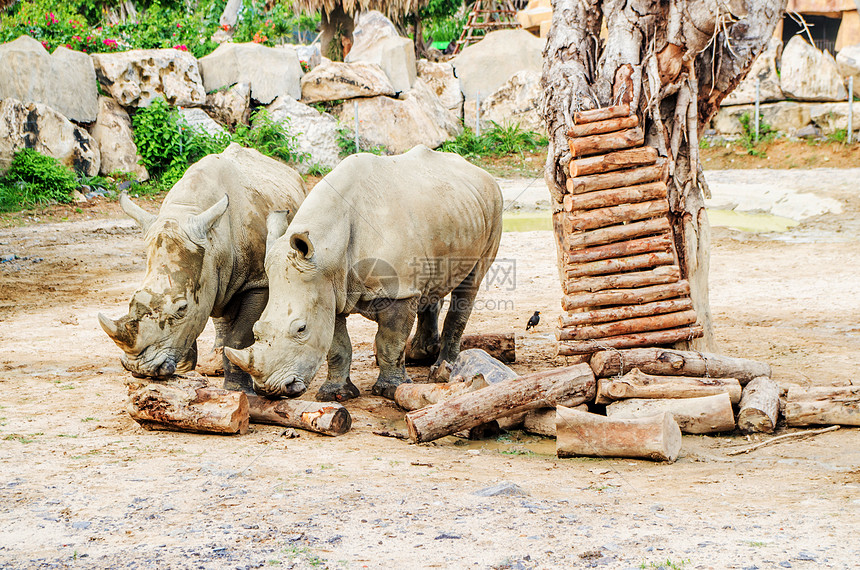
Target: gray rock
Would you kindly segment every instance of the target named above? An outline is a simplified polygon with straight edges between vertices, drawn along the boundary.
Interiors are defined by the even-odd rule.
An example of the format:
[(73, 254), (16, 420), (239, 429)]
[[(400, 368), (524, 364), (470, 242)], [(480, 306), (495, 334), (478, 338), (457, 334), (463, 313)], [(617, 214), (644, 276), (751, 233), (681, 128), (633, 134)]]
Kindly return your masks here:
[(203, 110), (199, 108), (180, 108), (179, 113), (189, 127), (203, 133), (215, 136), (221, 136), (227, 134), (224, 128), (215, 121)]
[(524, 70), (516, 73), (512, 76), (495, 92), (481, 102), (481, 120), (487, 127), (491, 126), (491, 121), (504, 126), (509, 126), (517, 124), (524, 130), (546, 133), (546, 128), (540, 113), (540, 99), (542, 95), (540, 84), (541, 73), (530, 70)]
[(495, 92), (516, 72), (524, 70), (531, 70), (541, 74), (542, 68), (542, 52), (545, 41), (521, 29), (495, 31), (488, 34), (483, 40), (464, 49), (452, 62), (466, 100), (475, 100), (479, 91), (482, 99)]
[(13, 41), (0, 45), (0, 100), (9, 98), (25, 102), (34, 102), (49, 106), (70, 120), (87, 123), (95, 121), (99, 110), (96, 77), (92, 59), (85, 53), (61, 47), (57, 48), (52, 55), (47, 52), (40, 42), (28, 36), (22, 36)]
[(450, 376), (451, 382), (468, 381), (475, 374), (480, 373), (489, 385), (514, 378), (518, 375), (510, 368), (481, 349), (468, 349), (460, 352), (452, 366)]
[(133, 137), (131, 121), (127, 112), (113, 99), (109, 97), (99, 97), (99, 113), (95, 124), (91, 129), (90, 134), (98, 144), (101, 158), (100, 173), (104, 175), (117, 171), (134, 173), (138, 181), (144, 181), (148, 179), (149, 175), (145, 167), (139, 163), (140, 158)]
[(421, 58), (417, 63), (417, 75), (439, 98), (442, 104), (458, 116), (460, 115), (463, 102), (463, 97), (458, 79), (455, 75), (453, 65), (448, 62), (432, 62)]
[(321, 113), (314, 108), (299, 102), (289, 97), (280, 97), (267, 107), (272, 119), (277, 122), (281, 122), (285, 119), (289, 119), (290, 123), (289, 131), (297, 137), (299, 150), (311, 156), (307, 163), (295, 165), (299, 171), (306, 171), (311, 165), (317, 165), (333, 168), (340, 162), (339, 147), (337, 143), (338, 132), (338, 124), (336, 119), (328, 113)]
[[(811, 109), (816, 105), (809, 103), (803, 103), (784, 101), (783, 102), (763, 104), (759, 106), (762, 119), (775, 130), (784, 134), (793, 135), (800, 129), (810, 124), (811, 120)], [(721, 134), (739, 134), (744, 131), (739, 119), (745, 114), (754, 117), (754, 105), (734, 105), (721, 108), (713, 119), (712, 123), (715, 130)]]
[(360, 16), (354, 34), (354, 44), (345, 61), (352, 63), (357, 62), (371, 63), (380, 65), (388, 77), (397, 92), (410, 90), (416, 78), (416, 66), (413, 41), (399, 36), (395, 27), (384, 15), (376, 11), (371, 11)]
[(250, 85), (246, 83), (237, 83), (229, 88), (217, 90), (207, 95), (206, 102), (210, 115), (217, 121), (226, 125), (234, 126), (240, 123), (247, 124), (249, 119), (250, 109)]
[(823, 52), (810, 45), (802, 36), (796, 35), (786, 45), (782, 55), (780, 81), (781, 87), (786, 96), (795, 99), (813, 101), (840, 101), (847, 99), (847, 92), (837, 68), (834, 58), (827, 52)]
[(249, 83), (251, 90), (251, 97), (264, 105), (270, 103), (279, 96), (288, 95), (297, 99), (301, 97), (301, 79), (303, 74), (296, 49), (290, 46), (272, 48), (251, 42), (238, 44), (228, 43), (222, 44), (213, 52), (199, 60), (204, 87), (208, 92), (238, 83)]
[(777, 71), (778, 63), (783, 45), (779, 39), (771, 38), (764, 50), (756, 59), (744, 80), (723, 100), (722, 105), (733, 105), (755, 103), (756, 80), (760, 80), (760, 102), (779, 101), (783, 99), (783, 93), (780, 87), (780, 77)]
[(529, 496), (529, 494), (520, 486), (512, 482), (501, 482), (499, 484), (481, 489), (472, 494), (483, 497), (506, 496)]
[(301, 101), (306, 104), (318, 102), (343, 100), (361, 97), (373, 97), (381, 95), (393, 96), (396, 92), (388, 77), (379, 65), (368, 63), (348, 63), (327, 61), (313, 69), (302, 78), (301, 85)]
[[(848, 128), (848, 120), (849, 102), (841, 103), (823, 103), (810, 106), (810, 116), (811, 120), (820, 130), (822, 134), (827, 135), (832, 134), (838, 130), (844, 130)], [(860, 102), (850, 103), (853, 107), (853, 123), (852, 127), (855, 131), (860, 128)]]
[(817, 126), (813, 125), (809, 125), (797, 130), (793, 135), (798, 138), (809, 139), (813, 139), (821, 137), (821, 130)]
[(854, 96), (860, 96), (860, 44), (845, 47), (838, 52), (835, 59), (837, 65), (837, 69), (841, 76), (846, 79), (847, 86), (847, 78), (853, 76), (854, 78)]

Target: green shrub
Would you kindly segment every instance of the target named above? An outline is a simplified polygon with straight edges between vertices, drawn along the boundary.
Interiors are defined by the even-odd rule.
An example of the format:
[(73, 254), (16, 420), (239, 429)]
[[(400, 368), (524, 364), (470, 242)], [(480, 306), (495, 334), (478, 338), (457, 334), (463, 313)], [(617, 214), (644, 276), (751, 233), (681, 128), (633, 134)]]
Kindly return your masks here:
[(187, 166), (186, 142), (188, 138), (183, 132), (178, 113), (163, 100), (159, 98), (154, 100), (149, 106), (141, 108), (136, 112), (132, 120), (135, 144), (141, 157), (141, 164), (146, 167), (152, 177), (159, 177), (165, 172), (175, 166), (183, 163)]
[(523, 155), (524, 151), (534, 152), (548, 144), (548, 139), (536, 132), (524, 130), (517, 124), (504, 127), (492, 121), (492, 128), (478, 136), (470, 127), (464, 127), (463, 131), (454, 141), (446, 141), (439, 150), (459, 154), (467, 158), (475, 158), (487, 156), (506, 156), (514, 154)]
[(296, 136), (292, 134), (290, 120), (286, 118), (280, 122), (275, 122), (265, 109), (260, 109), (251, 116), (251, 127), (239, 124), (231, 140), (244, 146), (254, 148), (264, 154), (287, 163), (303, 163), (310, 159), (309, 155), (298, 150), (298, 142)]
[(71, 201), (73, 191), (80, 187), (74, 172), (61, 164), (55, 159), (41, 154), (31, 149), (23, 149), (15, 153), (9, 169), (0, 183), (0, 209), (8, 211), (22, 207), (28, 208), (55, 202), (67, 203)]
[(354, 132), (343, 126), (339, 126), (337, 130), (337, 143), (340, 150), (338, 155), (342, 158), (361, 152), (370, 153), (376, 155), (383, 155), (388, 154), (387, 149), (382, 146), (376, 146), (362, 145), (361, 137), (359, 135), (358, 147), (356, 144)]
[(756, 148), (758, 144), (767, 143), (772, 142), (778, 133), (760, 116), (759, 123), (758, 137), (756, 138), (754, 121), (749, 113), (744, 113), (739, 119), (742, 129), (740, 141), (749, 155), (761, 157), (765, 157), (765, 151)]

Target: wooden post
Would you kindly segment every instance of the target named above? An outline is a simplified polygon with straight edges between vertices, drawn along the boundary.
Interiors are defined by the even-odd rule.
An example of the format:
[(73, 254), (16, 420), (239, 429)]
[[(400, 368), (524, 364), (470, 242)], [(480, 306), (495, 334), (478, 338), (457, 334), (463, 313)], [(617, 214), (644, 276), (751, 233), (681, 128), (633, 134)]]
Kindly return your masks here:
[(671, 413), (683, 433), (698, 434), (707, 434), (733, 431), (735, 427), (735, 419), (731, 401), (728, 392), (700, 397), (676, 399), (641, 399), (637, 398), (617, 401), (607, 405), (606, 412), (608, 417), (615, 418), (639, 418), (651, 416), (663, 412)]
[(771, 376), (771, 368), (767, 363), (746, 359), (708, 353), (657, 348), (642, 348), (642, 349), (600, 352), (594, 355), (590, 363), (597, 377), (608, 377), (626, 373), (635, 368), (647, 374), (689, 376), (707, 376), (717, 378), (736, 378), (743, 386), (758, 376)]
[(696, 325), (680, 328), (646, 332), (582, 341), (559, 341), (558, 354), (562, 356), (569, 356), (599, 352), (609, 348), (620, 349), (660, 345), (665, 345), (701, 337), (703, 333), (702, 327)]
[(729, 393), (732, 404), (740, 401), (742, 392), (740, 384), (735, 378), (713, 378), (674, 376), (659, 376), (644, 374), (639, 369), (634, 369), (623, 376), (598, 379), (596, 403), (605, 404), (615, 400), (630, 398), (649, 398), (656, 399), (691, 398), (723, 393)]
[(738, 426), (742, 432), (747, 433), (761, 432), (770, 433), (775, 429), (779, 412), (779, 398), (780, 390), (778, 385), (768, 377), (762, 376), (754, 379), (745, 386), (743, 392), (739, 407), (738, 420)]
[(638, 458), (673, 462), (679, 455), (681, 444), (681, 432), (671, 413), (664, 412), (647, 418), (629, 419), (615, 419), (558, 406), (556, 410), (557, 457), (589, 456)]
[(247, 395), (250, 408), (250, 418), (253, 423), (276, 425), (301, 429), (331, 436), (343, 435), (351, 428), (352, 420), (351, 416), (347, 409), (340, 404), (331, 402), (320, 402), (301, 400), (271, 400), (253, 395)]
[(841, 387), (789, 388), (784, 413), (787, 425), (792, 426), (823, 425), (841, 425), (856, 426), (860, 425), (860, 386), (847, 386)]

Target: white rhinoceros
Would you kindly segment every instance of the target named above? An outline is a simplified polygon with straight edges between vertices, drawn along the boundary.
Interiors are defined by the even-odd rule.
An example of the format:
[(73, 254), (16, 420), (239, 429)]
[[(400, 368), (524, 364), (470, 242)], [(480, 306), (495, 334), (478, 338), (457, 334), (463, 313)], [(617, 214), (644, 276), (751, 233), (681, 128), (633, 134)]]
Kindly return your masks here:
[[(362, 153), (347, 158), (311, 190), (288, 227), (270, 217), (266, 264), (270, 285), (269, 303), (254, 328), (255, 345), (243, 350), (224, 349), (228, 359), (251, 375), (256, 392), (273, 398), (303, 393), (327, 356), (328, 378), (315, 397), (320, 400), (346, 400), (360, 394), (349, 378), (352, 350), (346, 326), (346, 315), (357, 312), (379, 324), (376, 339), (379, 376), (371, 392), (392, 399), (397, 386), (408, 381), (404, 365), (404, 346), (418, 313), (418, 331), (412, 347), (426, 354), (440, 351), (437, 362), (454, 360), (480, 284), (495, 257), (501, 237), (503, 202), (501, 192), (493, 177), (455, 154), (436, 152), (421, 145), (402, 155), (385, 158)], [(450, 292), (451, 299), (440, 340), (437, 325), (441, 300)]]
[[(216, 329), (216, 346), (243, 348), (253, 343), (252, 327), (264, 309), (268, 294), (268, 282), (264, 265), (268, 214), (283, 209), (290, 218), (307, 194), (302, 178), (295, 170), (254, 150), (233, 144), (220, 154), (206, 156), (192, 166), (167, 194), (157, 216), (144, 211), (123, 194), (120, 201), (123, 210), (143, 228), (148, 268), (142, 284), (130, 300), (128, 314), (115, 321), (99, 313), (100, 325), (123, 351), (121, 363), (135, 375), (162, 378), (192, 370), (196, 364), (196, 340), (211, 315)], [(248, 375), (224, 359), (225, 387), (251, 392), (252, 385)]]

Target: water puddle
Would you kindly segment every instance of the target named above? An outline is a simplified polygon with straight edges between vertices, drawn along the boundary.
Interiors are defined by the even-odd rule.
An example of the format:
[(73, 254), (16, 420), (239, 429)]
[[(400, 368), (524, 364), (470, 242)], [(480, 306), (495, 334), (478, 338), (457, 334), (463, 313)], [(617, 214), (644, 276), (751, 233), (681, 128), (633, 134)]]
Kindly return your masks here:
[(552, 224), (551, 213), (548, 211), (534, 211), (530, 212), (506, 212), (503, 216), (503, 232), (509, 232), (546, 231), (552, 231)]

